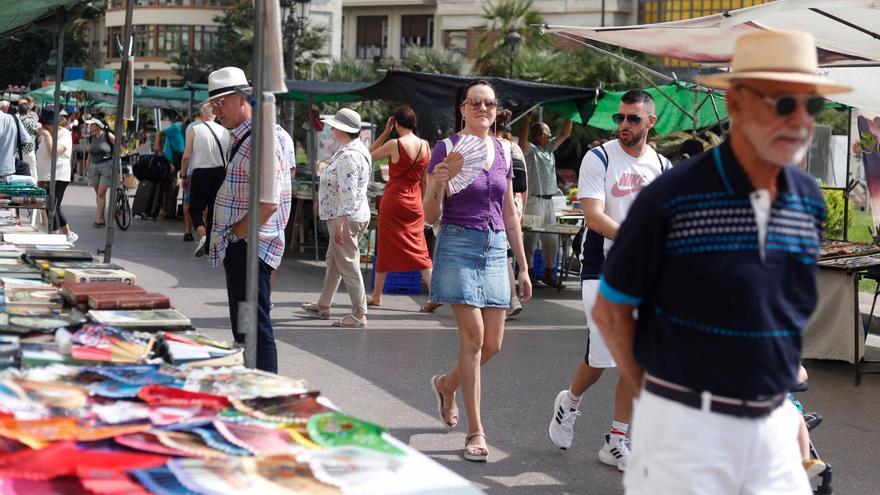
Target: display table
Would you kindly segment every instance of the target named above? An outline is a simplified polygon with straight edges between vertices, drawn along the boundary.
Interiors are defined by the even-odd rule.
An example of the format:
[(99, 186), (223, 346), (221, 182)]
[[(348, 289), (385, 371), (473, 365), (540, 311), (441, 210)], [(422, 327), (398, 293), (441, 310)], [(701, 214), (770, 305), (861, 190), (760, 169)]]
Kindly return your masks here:
[(579, 225), (557, 224), (551, 225), (529, 226), (524, 226), (523, 231), (524, 233), (528, 232), (538, 234), (549, 234), (559, 236), (561, 253), (559, 268), (557, 271), (557, 290), (561, 291), (563, 284), (567, 277), (569, 258), (569, 247), (573, 238), (581, 228)]
[(858, 302), (858, 286), (864, 272), (871, 268), (880, 266), (880, 254), (820, 261), (817, 278), (818, 300), (816, 309), (803, 333), (803, 357), (809, 359), (822, 359), (847, 361), (854, 365), (856, 386), (860, 383), (861, 374), (880, 372), (877, 363), (863, 361), (865, 340), (864, 329)]

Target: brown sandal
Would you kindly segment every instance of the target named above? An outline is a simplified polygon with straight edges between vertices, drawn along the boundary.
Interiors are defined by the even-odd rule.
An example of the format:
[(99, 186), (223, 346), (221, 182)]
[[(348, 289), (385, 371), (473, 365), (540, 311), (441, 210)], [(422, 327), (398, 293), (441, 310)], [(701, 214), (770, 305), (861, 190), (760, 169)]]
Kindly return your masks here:
[(442, 306), (442, 303), (435, 303), (430, 301), (421, 305), (418, 312), (425, 313), (433, 313), (437, 309)]
[(486, 437), (484, 432), (479, 431), (470, 433), (466, 436), (464, 455), (464, 459), (477, 462), (487, 462), (489, 454), (489, 451), (487, 447), (479, 447), (470, 445), (470, 441), (474, 438), (481, 437), (485, 440)]
[(374, 307), (382, 307), (381, 300), (379, 302), (375, 302), (374, 298), (370, 295), (368, 295), (367, 297), (366, 295), (366, 300), (367, 306)]
[(431, 385), (437, 401), (438, 414), (443, 424), (449, 428), (455, 428), (458, 423), (458, 414), (452, 414), (453, 408), (456, 408), (455, 399), (455, 395), (453, 392), (453, 406), (449, 411), (451, 415), (448, 421), (445, 414), (444, 415), (445, 404), (443, 395), (437, 383), (439, 379), (445, 378), (445, 375), (434, 375), (431, 380)]

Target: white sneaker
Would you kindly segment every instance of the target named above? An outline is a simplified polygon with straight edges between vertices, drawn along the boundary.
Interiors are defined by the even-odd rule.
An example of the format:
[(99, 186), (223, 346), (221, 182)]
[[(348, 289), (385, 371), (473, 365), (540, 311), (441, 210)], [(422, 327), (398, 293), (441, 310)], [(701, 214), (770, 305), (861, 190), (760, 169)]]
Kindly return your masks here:
[(569, 390), (562, 390), (556, 397), (553, 408), (553, 416), (550, 423), (549, 430), (549, 436), (554, 445), (560, 449), (565, 450), (570, 448), (572, 441), (574, 424), (577, 418), (581, 413), (575, 408), (566, 410), (566, 404), (564, 402)]
[(67, 240), (70, 244), (74, 244), (78, 239), (78, 235), (75, 232), (71, 231), (69, 232), (68, 232), (66, 236)]
[(610, 442), (610, 435), (606, 433), (604, 445), (598, 453), (598, 457), (601, 462), (608, 465), (616, 466), (618, 470), (622, 472), (626, 470), (626, 467), (632, 454), (629, 448), (629, 440), (625, 438), (612, 444)]
[(205, 255), (206, 236), (204, 236), (199, 239), (194, 254), (195, 257), (201, 257)]

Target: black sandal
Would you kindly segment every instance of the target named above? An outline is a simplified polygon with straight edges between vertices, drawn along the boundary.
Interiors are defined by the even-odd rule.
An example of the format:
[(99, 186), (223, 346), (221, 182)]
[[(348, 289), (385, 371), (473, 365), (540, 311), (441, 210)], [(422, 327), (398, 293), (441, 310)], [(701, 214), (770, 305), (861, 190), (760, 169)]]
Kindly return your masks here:
[(106, 226), (105, 222), (94, 222), (93, 225), (94, 228), (101, 228)]
[(194, 239), (191, 233), (186, 233), (185, 235), (184, 233), (183, 240), (185, 242), (190, 242), (194, 241)]

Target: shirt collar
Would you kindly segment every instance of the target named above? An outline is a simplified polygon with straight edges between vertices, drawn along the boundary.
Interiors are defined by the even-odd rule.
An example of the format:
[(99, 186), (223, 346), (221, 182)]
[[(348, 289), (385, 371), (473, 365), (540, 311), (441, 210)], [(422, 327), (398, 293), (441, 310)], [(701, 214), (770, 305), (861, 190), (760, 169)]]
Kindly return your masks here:
[[(750, 193), (756, 189), (752, 184), (733, 152), (732, 146), (728, 138), (719, 147), (722, 164), (723, 175), (722, 180), (727, 180), (734, 194), (746, 194)], [(796, 165), (790, 165), (782, 168), (777, 178), (777, 190), (780, 192), (786, 192), (790, 181), (789, 176), (793, 173), (791, 169)]]
[(239, 126), (229, 132), (232, 136), (234, 141), (239, 141), (245, 133), (251, 129), (252, 123), (251, 118), (246, 118)]

